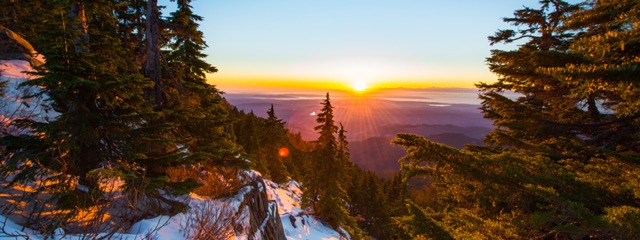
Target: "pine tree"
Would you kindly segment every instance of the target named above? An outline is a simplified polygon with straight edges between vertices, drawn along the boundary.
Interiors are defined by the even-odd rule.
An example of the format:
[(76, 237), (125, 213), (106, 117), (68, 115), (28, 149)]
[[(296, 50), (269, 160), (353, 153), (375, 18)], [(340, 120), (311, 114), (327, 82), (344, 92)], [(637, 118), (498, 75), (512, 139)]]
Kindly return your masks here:
[(412, 239), (454, 239), (453, 237), (434, 221), (421, 209), (415, 204), (411, 202), (407, 202), (407, 207), (410, 215), (399, 219), (398, 223), (402, 226)]
[(177, 126), (175, 131), (180, 144), (188, 151), (186, 162), (195, 163), (206, 163), (216, 165), (242, 165), (243, 161), (235, 157), (239, 152), (235, 145), (233, 138), (230, 132), (231, 122), (220, 91), (206, 82), (206, 74), (218, 72), (216, 68), (203, 60), (208, 55), (201, 53), (207, 46), (203, 38), (203, 33), (198, 30), (199, 25), (196, 21), (201, 21), (202, 17), (195, 15), (191, 9), (190, 0), (178, 0), (177, 5), (177, 11), (172, 13), (168, 20), (170, 28), (166, 38), (173, 40), (169, 44), (170, 50), (166, 58), (167, 71), (170, 81), (165, 81), (163, 90), (166, 94), (166, 107), (169, 113), (167, 121), (174, 122)]
[(285, 158), (284, 164), (292, 179), (298, 180), (302, 180), (305, 172), (309, 170), (305, 168), (305, 163), (309, 162), (311, 149), (312, 149), (312, 143), (304, 140), (299, 132), (293, 134), (291, 131), (287, 131), (287, 137), (289, 145), (289, 149), (290, 153), (289, 157)]
[(256, 153), (260, 147), (259, 131), (258, 120), (259, 118), (250, 110), (249, 114), (245, 115), (241, 121), (238, 140), (244, 148), (246, 152), (251, 153)]
[(146, 53), (144, 49), (146, 44), (144, 40), (146, 24), (144, 16), (146, 12), (147, 4), (145, 0), (116, 0), (116, 9), (114, 9), (114, 13), (117, 17), (119, 21), (118, 22), (117, 34), (121, 40), (122, 47), (124, 48), (127, 55), (133, 58), (137, 66), (143, 66), (144, 64)]
[[(478, 84), (486, 92), (482, 95), (485, 117), (494, 120), (497, 127), (487, 138), (490, 148), (471, 147), (461, 151), (429, 141), (422, 137), (408, 134), (399, 134), (393, 142), (404, 147), (408, 154), (399, 160), (405, 179), (418, 175), (432, 178), (433, 200), (421, 207), (408, 205), (409, 215), (397, 219), (414, 239), (423, 234), (423, 230), (446, 231), (434, 235), (467, 238), (481, 235), (487, 238), (628, 238), (638, 237), (638, 232), (614, 219), (623, 216), (638, 216), (640, 205), (636, 196), (617, 187), (623, 185), (637, 190), (637, 173), (638, 145), (637, 69), (638, 47), (637, 21), (640, 17), (637, 13), (637, 1), (590, 1), (583, 5), (575, 6), (562, 1), (540, 1), (542, 8), (517, 10), (515, 17), (505, 19), (515, 24), (521, 31), (508, 30), (499, 32), (489, 39), (494, 43), (526, 39), (525, 44), (512, 51), (494, 51), (488, 60), (490, 69), (501, 77), (496, 84)], [(511, 99), (502, 94), (506, 90), (520, 93), (520, 98)]]
[[(37, 168), (23, 168), (26, 159), (47, 170), (62, 173), (52, 176), (76, 178), (91, 191), (97, 191), (96, 183), (102, 171), (107, 169), (119, 172), (129, 190), (145, 185), (145, 189), (134, 189), (146, 194), (157, 195), (157, 189), (177, 190), (187, 185), (168, 182), (166, 167), (189, 163), (210, 163), (216, 165), (232, 165), (240, 163), (233, 140), (228, 131), (230, 124), (218, 90), (206, 83), (205, 74), (216, 69), (202, 61), (202, 35), (193, 22), (170, 19), (176, 24), (168, 24), (177, 29), (190, 30), (169, 32), (164, 29), (155, 2), (133, 1), (128, 2), (100, 0), (89, 3), (84, 1), (32, 1), (51, 12), (34, 18), (39, 20), (38, 34), (33, 34), (34, 47), (47, 58), (47, 63), (37, 70), (42, 77), (27, 84), (41, 87), (60, 116), (49, 122), (19, 121), (22, 128), (30, 130), (32, 134), (5, 137), (2, 141), (5, 157), (11, 158), (12, 165), (2, 170), (23, 170), (21, 177), (32, 178), (35, 173), (46, 173)], [(144, 47), (154, 53), (153, 64), (148, 64), (146, 70), (152, 65), (154, 73), (166, 73), (159, 76), (170, 76), (173, 84), (163, 84), (146, 79), (139, 73), (143, 72)], [(144, 95), (155, 86), (161, 86), (162, 98)], [(190, 13), (188, 4), (182, 4), (178, 11)], [(31, 9), (16, 8), (15, 12), (24, 13)], [(175, 14), (192, 20), (190, 14)], [(168, 39), (174, 39), (176, 43), (168, 47)], [(150, 42), (147, 47), (143, 41), (145, 36)], [(146, 19), (157, 23), (145, 21), (145, 14), (152, 14)], [(146, 27), (145, 22), (156, 26)], [(61, 190), (65, 195), (69, 190)], [(168, 51), (161, 53), (160, 48)]]
[(406, 214), (405, 201), (407, 198), (407, 187), (405, 183), (402, 178), (403, 177), (401, 172), (397, 172), (394, 177), (389, 186), (387, 193), (388, 204), (390, 207), (389, 211), (391, 216), (398, 216)]
[(567, 22), (566, 27), (571, 30), (579, 33), (570, 47), (571, 52), (580, 56), (581, 61), (571, 63), (553, 68), (547, 68), (546, 72), (563, 81), (571, 87), (570, 94), (583, 101), (590, 116), (587, 121), (571, 121), (566, 123), (586, 144), (600, 153), (614, 153), (637, 162), (628, 156), (637, 155), (640, 151), (640, 137), (637, 133), (640, 126), (640, 101), (638, 97), (640, 93), (637, 78), (639, 72), (637, 59), (640, 55), (640, 48), (637, 22), (640, 16), (637, 12), (638, 5), (636, 1), (622, 0), (624, 1), (589, 1), (587, 7), (576, 13), (571, 15)]
[[(121, 173), (136, 171), (136, 160), (145, 153), (138, 148), (143, 139), (140, 133), (144, 128), (144, 119), (151, 110), (145, 106), (142, 96), (143, 88), (148, 85), (136, 66), (123, 51), (121, 40), (111, 32), (117, 28), (118, 19), (113, 14), (116, 5), (110, 1), (97, 1), (89, 2), (79, 1), (45, 3), (50, 12), (46, 16), (40, 33), (32, 39), (38, 52), (46, 56), (47, 62), (36, 70), (40, 78), (27, 82), (28, 85), (40, 87), (49, 98), (54, 109), (60, 116), (40, 123), (28, 118), (18, 122), (19, 126), (31, 133), (18, 136), (7, 136), (2, 139), (5, 157), (9, 159), (3, 170), (21, 172), (15, 181), (31, 181), (40, 176), (54, 182), (67, 183), (77, 180), (78, 184), (45, 186), (38, 190), (53, 194), (58, 201), (58, 208), (65, 208), (64, 200), (83, 198), (89, 202), (74, 202), (66, 206), (74, 210), (79, 210), (100, 200), (101, 196), (97, 182), (107, 168), (116, 169)], [(26, 161), (33, 163), (32, 168), (25, 165)], [(92, 195), (88, 199), (81, 196)]]
[[(582, 121), (591, 114), (580, 109), (580, 104), (588, 99), (579, 98), (570, 94), (571, 86), (539, 70), (543, 68), (556, 67), (579, 61), (578, 57), (567, 50), (573, 39), (573, 34), (562, 26), (568, 15), (578, 10), (578, 6), (555, 0), (541, 0), (541, 9), (524, 8), (515, 12), (513, 18), (505, 18), (504, 21), (517, 26), (518, 30), (501, 30), (489, 38), (492, 45), (500, 42), (509, 43), (523, 39), (529, 40), (515, 50), (506, 51), (500, 50), (492, 50), (491, 57), (487, 59), (490, 70), (499, 76), (498, 82), (492, 84), (482, 83), (477, 85), (483, 92), (480, 97), (483, 101), (481, 108), (487, 118), (493, 120), (496, 127), (484, 140), (493, 147), (535, 152), (545, 152), (554, 158), (563, 158), (563, 155), (571, 154), (571, 149), (582, 140), (564, 125), (572, 121)], [(504, 91), (513, 91), (521, 96), (513, 100), (504, 95)], [(590, 109), (594, 102), (587, 101)]]
[[(632, 10), (636, 4), (632, 1), (611, 2), (607, 1), (595, 1), (587, 5), (574, 5), (561, 1), (543, 0), (540, 9), (525, 8), (516, 12), (514, 17), (504, 19), (521, 28), (519, 32), (503, 29), (490, 38), (492, 44), (500, 42), (508, 43), (521, 39), (527, 39), (527, 43), (512, 51), (492, 51), (492, 56), (488, 59), (490, 70), (499, 75), (498, 83), (490, 84), (481, 83), (477, 86), (486, 92), (482, 93), (484, 117), (493, 120), (497, 128), (487, 136), (486, 142), (495, 147), (546, 154), (557, 160), (570, 158), (586, 161), (589, 157), (604, 153), (615, 152), (622, 155), (639, 151), (639, 138), (634, 134), (639, 117), (637, 95), (640, 91), (634, 79), (636, 73), (635, 58), (639, 54), (635, 46), (634, 24), (637, 17)], [(502, 94), (503, 91), (512, 91), (522, 95), (518, 99), (512, 100)]]
[(349, 204), (349, 211), (351, 216), (355, 217), (359, 225), (363, 221), (365, 221), (362, 211), (364, 207), (364, 202), (367, 197), (364, 190), (366, 182), (366, 175), (362, 173), (362, 169), (355, 169), (350, 173), (351, 181), (347, 184), (348, 188)]
[(337, 131), (337, 128), (333, 119), (333, 107), (331, 104), (328, 92), (324, 101), (321, 103), (323, 107), (317, 117), (316, 122), (321, 124), (313, 128), (320, 133), (319, 139), (314, 143), (317, 147), (313, 154), (313, 158), (308, 164), (307, 169), (314, 169), (314, 171), (308, 171), (306, 175), (305, 190), (303, 193), (303, 203), (308, 207), (313, 208), (318, 215), (319, 209), (318, 202), (330, 179), (323, 179), (322, 172), (331, 164), (335, 162), (337, 154), (337, 143), (334, 135)]
[(350, 152), (348, 147), (348, 143), (346, 134), (347, 132), (344, 128), (344, 127), (341, 122), (339, 125), (338, 135), (337, 150), (337, 158), (346, 169), (347, 172), (351, 172), (357, 167), (351, 162), (350, 157)]
[(18, 33), (26, 39), (32, 40), (38, 37), (40, 31), (44, 30), (44, 24), (41, 23), (46, 20), (51, 3), (41, 0), (24, 1), (14, 0), (0, 1), (0, 24), (14, 32)]
[[(625, 236), (632, 233), (626, 230), (611, 234), (601, 220), (612, 217), (602, 213), (607, 209), (617, 209), (621, 206), (632, 206), (637, 210), (640, 205), (637, 200), (626, 194), (620, 194), (619, 184), (638, 187), (635, 176), (631, 176), (626, 173), (636, 171), (638, 165), (621, 161), (617, 157), (589, 158), (590, 163), (560, 164), (545, 156), (526, 153), (483, 153), (457, 150), (428, 140), (419, 136), (408, 134), (399, 134), (393, 142), (403, 146), (408, 154), (399, 160), (406, 179), (417, 175), (430, 177), (433, 181), (434, 201), (423, 207), (429, 210), (429, 220), (454, 238), (467, 238), (481, 234), (489, 238), (538, 238), (548, 236), (559, 236), (571, 238), (587, 235), (594, 237), (604, 237)], [(422, 227), (419, 229), (428, 229), (432, 227)], [(405, 228), (411, 233), (411, 228)]]
[(333, 107), (331, 104), (328, 92), (325, 99), (322, 103), (322, 109), (316, 120), (319, 125), (314, 128), (320, 135), (316, 143), (318, 147), (313, 154), (313, 158), (308, 167), (314, 170), (308, 172), (304, 183), (303, 200), (304, 205), (312, 207), (316, 216), (334, 229), (341, 227), (348, 229), (349, 233), (354, 236), (358, 236), (359, 232), (356, 227), (355, 220), (350, 216), (346, 207), (347, 199), (346, 189), (344, 183), (347, 178), (344, 162), (340, 159), (339, 144), (335, 135), (338, 129), (335, 124), (333, 112)]
[(364, 229), (372, 236), (378, 239), (391, 239), (391, 219), (389, 213), (389, 205), (385, 195), (381, 186), (381, 183), (377, 176), (372, 172), (368, 172), (364, 174), (365, 178), (365, 183), (363, 187), (365, 193), (363, 197), (365, 211), (362, 213), (365, 220)]
[(285, 122), (277, 117), (272, 103), (271, 106), (267, 112), (268, 117), (264, 123), (263, 130), (263, 136), (261, 145), (264, 147), (263, 153), (266, 157), (266, 162), (269, 167), (269, 174), (273, 182), (282, 183), (286, 182), (288, 173), (283, 161), (283, 156), (279, 156), (279, 149), (286, 146), (286, 135)]
[[(343, 188), (348, 189), (353, 189), (356, 181), (356, 176), (363, 175), (361, 170), (350, 161), (350, 151), (348, 147), (348, 142), (346, 134), (347, 132), (344, 128), (343, 124), (340, 122), (339, 126), (337, 142), (337, 156), (338, 164), (340, 164), (344, 170), (344, 177)], [(354, 202), (348, 194), (346, 201), (352, 203)]]

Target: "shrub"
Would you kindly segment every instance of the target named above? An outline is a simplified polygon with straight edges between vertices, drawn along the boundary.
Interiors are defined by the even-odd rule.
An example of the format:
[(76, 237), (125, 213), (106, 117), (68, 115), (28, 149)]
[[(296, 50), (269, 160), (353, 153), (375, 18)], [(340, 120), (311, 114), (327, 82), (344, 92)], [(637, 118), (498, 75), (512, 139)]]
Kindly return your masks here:
[(216, 204), (210, 201), (205, 201), (201, 204), (199, 204), (192, 208), (183, 220), (182, 225), (183, 236), (184, 236), (188, 239), (201, 240), (205, 240), (229, 239), (235, 235), (233, 224), (235, 222), (232, 208), (227, 204)]
[(616, 207), (605, 208), (606, 214), (604, 215), (604, 219), (613, 225), (617, 227), (623, 232), (629, 235), (628, 238), (633, 239), (640, 239), (640, 209), (638, 208), (627, 206), (618, 206)]
[(238, 169), (236, 168), (217, 168), (206, 166), (184, 165), (182, 166), (172, 167), (167, 170), (171, 182), (181, 182), (186, 180), (184, 179), (193, 179), (202, 185), (193, 190), (193, 192), (199, 195), (209, 197), (213, 199), (231, 195), (235, 191), (240, 188), (243, 184), (242, 180), (237, 177)]

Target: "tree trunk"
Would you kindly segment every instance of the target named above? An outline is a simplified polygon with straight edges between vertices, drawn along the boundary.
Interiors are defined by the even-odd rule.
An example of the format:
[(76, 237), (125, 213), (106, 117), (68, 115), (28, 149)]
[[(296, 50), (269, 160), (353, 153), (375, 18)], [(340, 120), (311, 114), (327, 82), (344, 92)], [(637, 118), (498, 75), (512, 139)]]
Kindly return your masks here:
[[(136, 33), (135, 31), (136, 41), (136, 62), (139, 63), (139, 66), (144, 66), (145, 62), (146, 53), (145, 52), (144, 35), (146, 34), (145, 29), (147, 29), (143, 25), (143, 19), (140, 17), (136, 17), (135, 19)], [(144, 10), (146, 7), (141, 4), (140, 5), (136, 4), (135, 7), (135, 16), (140, 16), (145, 14)]]
[(146, 22), (146, 31), (147, 41), (146, 56), (145, 73), (154, 83), (153, 89), (147, 89), (145, 94), (147, 99), (154, 99), (155, 104), (159, 107), (162, 107), (164, 100), (162, 76), (160, 60), (159, 31), (159, 18), (158, 13), (157, 0), (149, 0), (147, 5)]
[[(98, 152), (99, 146), (99, 139), (93, 135), (91, 139), (83, 138), (79, 138), (80, 133), (71, 133), (75, 145), (79, 147), (74, 151), (71, 158), (75, 160), (70, 168), (69, 172), (79, 177), (78, 184), (86, 187), (91, 192), (98, 190), (99, 185), (97, 179), (86, 174), (93, 169), (100, 161), (100, 157)], [(74, 41), (75, 45), (74, 50), (76, 54), (81, 55), (89, 51), (87, 44), (90, 42), (88, 30), (89, 28), (87, 21), (85, 10), (85, 5), (81, 1), (77, 1), (71, 7), (69, 16), (72, 21), (71, 25), (72, 29), (81, 31), (81, 35)], [(79, 91), (76, 95), (78, 99), (83, 99), (80, 101), (67, 99), (66, 104), (68, 108), (65, 113), (71, 124), (83, 121), (91, 121), (85, 117), (88, 112), (81, 109), (93, 109), (88, 111), (94, 111), (95, 105), (92, 104), (92, 101), (86, 101), (92, 98), (87, 94), (86, 89), (81, 89), (84, 91)]]
[(588, 99), (587, 100), (588, 107), (588, 111), (591, 117), (594, 122), (600, 122), (601, 119), (600, 116), (601, 115), (596, 103), (595, 98), (593, 95), (589, 95)]
[(75, 52), (78, 53), (84, 52), (85, 50), (83, 45), (87, 44), (89, 42), (88, 27), (87, 21), (85, 13), (85, 8), (84, 4), (80, 3), (72, 6), (70, 15), (72, 19), (77, 19), (79, 23), (74, 25), (73, 28), (82, 30), (82, 36), (76, 41)]

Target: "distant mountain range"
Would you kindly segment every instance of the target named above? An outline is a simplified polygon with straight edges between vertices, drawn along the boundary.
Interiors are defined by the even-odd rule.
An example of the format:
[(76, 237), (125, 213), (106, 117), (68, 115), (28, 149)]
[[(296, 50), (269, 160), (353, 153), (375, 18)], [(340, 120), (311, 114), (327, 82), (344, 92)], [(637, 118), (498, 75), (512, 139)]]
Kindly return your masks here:
[(389, 142), (395, 137), (395, 133), (412, 133), (424, 136), (430, 140), (460, 149), (469, 144), (478, 145), (482, 145), (482, 138), (492, 129), (484, 127), (462, 127), (451, 125), (399, 125), (397, 126), (387, 126), (385, 131), (390, 133), (383, 136), (369, 138), (362, 141), (356, 141), (350, 142), (349, 146), (351, 153), (351, 160), (362, 168), (376, 172), (381, 176), (388, 177), (393, 175), (393, 173), (399, 169), (398, 159), (406, 154), (402, 147), (393, 145)]

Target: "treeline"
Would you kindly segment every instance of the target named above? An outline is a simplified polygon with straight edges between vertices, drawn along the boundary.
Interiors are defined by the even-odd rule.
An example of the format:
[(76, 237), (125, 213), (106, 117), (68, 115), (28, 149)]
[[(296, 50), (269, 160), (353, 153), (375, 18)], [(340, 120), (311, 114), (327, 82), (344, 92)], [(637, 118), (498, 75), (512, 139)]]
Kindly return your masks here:
[[(491, 71), (499, 76), (497, 83), (478, 83), (484, 116), (494, 121), (496, 128), (485, 139), (486, 147), (468, 146), (461, 151), (409, 134), (399, 134), (393, 142), (405, 147), (408, 153), (400, 161), (405, 180), (415, 176), (426, 176), (432, 183), (427, 191), (430, 197), (416, 205), (410, 205), (410, 211), (419, 213), (406, 221), (415, 231), (410, 232), (412, 238), (496, 239), (640, 239), (640, 89), (638, 80), (640, 51), (639, 2), (630, 0), (590, 1), (574, 5), (561, 0), (541, 0), (538, 8), (523, 8), (504, 20), (517, 28), (499, 31), (488, 39), (493, 43), (519, 44), (514, 50), (493, 50), (487, 61)], [(506, 97), (507, 92), (516, 92), (519, 98)]]
[(309, 153), (313, 150), (313, 143), (303, 140), (300, 133), (294, 133), (285, 127), (286, 122), (278, 118), (272, 104), (268, 111), (267, 110), (267, 119), (256, 116), (252, 110), (248, 113), (233, 106), (229, 105), (231, 108), (230, 115), (234, 120), (233, 127), (233, 131), (237, 144), (243, 148), (243, 157), (251, 161), (251, 169), (255, 170), (277, 183), (285, 183), (293, 179), (300, 180), (303, 174), (303, 165), (310, 157)]

